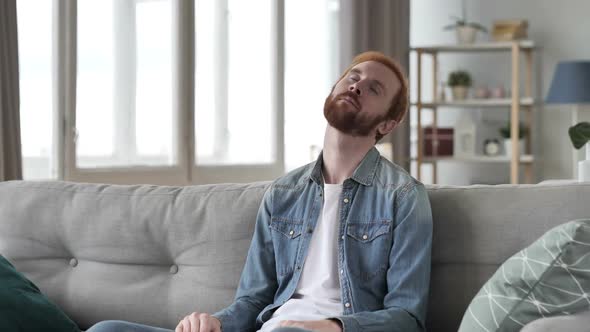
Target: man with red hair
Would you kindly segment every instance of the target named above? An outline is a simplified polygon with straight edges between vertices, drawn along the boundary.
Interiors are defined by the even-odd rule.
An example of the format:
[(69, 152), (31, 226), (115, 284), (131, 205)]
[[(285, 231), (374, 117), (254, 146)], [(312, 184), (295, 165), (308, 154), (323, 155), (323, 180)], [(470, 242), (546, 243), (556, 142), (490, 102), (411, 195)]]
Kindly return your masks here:
[[(323, 149), (317, 161), (297, 169), (274, 181), (265, 194), (259, 211), (252, 241), (234, 302), (228, 307), (213, 315), (195, 312), (180, 320), (176, 332), (235, 332), (250, 331), (275, 332), (424, 331), (429, 287), (432, 233), (432, 215), (425, 187), (400, 167), (381, 157), (374, 145), (402, 121), (408, 109), (408, 85), (400, 67), (394, 60), (378, 52), (366, 52), (357, 56), (335, 85), (325, 102), (324, 113), (327, 123)], [(115, 327), (134, 327), (133, 331), (162, 331), (126, 322), (102, 322), (89, 331), (116, 331)]]

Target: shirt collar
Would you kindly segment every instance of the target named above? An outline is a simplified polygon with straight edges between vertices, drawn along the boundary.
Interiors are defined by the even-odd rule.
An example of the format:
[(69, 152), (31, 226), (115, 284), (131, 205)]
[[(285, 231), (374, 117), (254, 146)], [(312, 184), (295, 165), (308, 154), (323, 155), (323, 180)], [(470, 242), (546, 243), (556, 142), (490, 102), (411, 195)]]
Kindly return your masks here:
[[(363, 158), (358, 166), (350, 177), (357, 182), (366, 186), (371, 186), (374, 180), (377, 168), (380, 161), (380, 154), (376, 148), (372, 147)], [(323, 185), (322, 169), (323, 161), (323, 150), (321, 151), (313, 167), (310, 175), (310, 179), (320, 186)]]

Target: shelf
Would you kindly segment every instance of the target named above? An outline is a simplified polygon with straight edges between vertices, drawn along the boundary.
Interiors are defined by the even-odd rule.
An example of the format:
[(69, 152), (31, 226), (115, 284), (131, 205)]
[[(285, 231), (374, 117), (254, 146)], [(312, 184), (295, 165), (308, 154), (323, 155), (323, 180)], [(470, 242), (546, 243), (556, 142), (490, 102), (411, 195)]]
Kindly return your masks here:
[[(422, 160), (423, 163), (431, 163), (440, 161), (461, 162), (481, 162), (504, 163), (509, 163), (512, 159), (504, 155), (496, 156), (474, 155), (476, 156), (466, 157), (443, 156), (439, 157), (423, 157)], [(534, 160), (534, 156), (530, 155), (521, 155), (520, 160), (521, 163), (532, 163)], [(411, 160), (416, 162), (417, 158), (416, 157), (412, 157)]]
[[(448, 107), (506, 107), (512, 105), (512, 98), (490, 99), (485, 99), (469, 99), (458, 101), (432, 102), (423, 102), (422, 105), (423, 108)], [(519, 105), (522, 106), (530, 106), (534, 105), (534, 99), (529, 97), (521, 98)], [(410, 106), (417, 106), (417, 103), (413, 102)]]
[[(533, 89), (534, 50), (538, 46), (531, 40), (515, 40), (503, 42), (485, 42), (470, 44), (452, 44), (416, 45), (410, 48), (417, 61), (417, 95), (415, 101), (410, 104), (418, 110), (418, 125), (412, 128), (413, 131), (423, 127), (422, 111), (432, 111), (432, 125), (436, 126), (440, 115), (449, 108), (462, 108), (468, 111), (475, 109), (487, 108), (491, 112), (498, 110), (509, 110), (511, 119), (519, 119), (522, 113), (524, 116), (525, 126), (532, 130), (533, 110), (540, 102), (531, 96)], [(470, 53), (475, 56), (484, 53), (495, 53), (501, 53), (510, 68), (510, 86), (515, 87), (511, 96), (504, 98), (474, 98), (463, 100), (453, 100), (449, 97), (447, 101), (438, 100), (439, 61), (443, 53), (451, 55), (462, 53)], [(519, 183), (520, 169), (523, 167), (525, 182), (532, 183), (533, 179), (533, 165), (535, 161), (533, 154), (524, 154), (524, 150), (519, 150), (520, 154), (513, 159), (511, 155), (489, 156), (485, 155), (421, 157), (419, 161), (415, 158), (410, 158), (417, 163), (416, 173), (417, 179), (422, 180), (422, 163), (431, 163), (432, 181), (437, 184), (437, 162), (478, 163), (504, 163), (510, 166), (510, 183), (515, 184)], [(425, 101), (422, 95), (424, 83), (429, 80), (433, 82), (427, 85), (433, 89), (433, 99)], [(424, 152), (423, 132), (417, 132), (417, 142), (419, 151)], [(425, 69), (423, 65), (427, 59), (432, 74), (429, 79), (423, 80)], [(471, 134), (470, 142), (474, 143), (472, 126), (465, 126), (465, 134)], [(520, 80), (524, 78), (524, 90), (520, 92)], [(521, 54), (523, 55), (525, 64), (521, 67)], [(522, 67), (525, 71), (524, 76), (520, 72)], [(479, 65), (485, 68), (485, 61)], [(459, 126), (454, 133), (462, 130)], [(493, 67), (487, 70), (494, 71)], [(506, 52), (509, 56), (505, 57)]]
[(468, 44), (432, 45), (411, 47), (411, 51), (420, 51), (428, 53), (445, 52), (488, 52), (511, 51), (514, 44), (518, 45), (520, 49), (529, 50), (533, 49), (535, 46), (533, 41), (529, 40), (522, 40), (518, 41), (498, 42), (491, 42)]

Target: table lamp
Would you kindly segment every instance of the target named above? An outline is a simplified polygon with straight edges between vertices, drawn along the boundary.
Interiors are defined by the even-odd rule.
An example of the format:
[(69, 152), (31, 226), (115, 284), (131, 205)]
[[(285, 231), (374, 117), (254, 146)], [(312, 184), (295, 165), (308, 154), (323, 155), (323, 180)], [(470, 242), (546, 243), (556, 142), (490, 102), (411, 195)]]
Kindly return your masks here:
[[(559, 62), (556, 68), (550, 87), (549, 92), (545, 101), (549, 104), (568, 104), (573, 106), (573, 125), (578, 123), (580, 104), (590, 104), (590, 60), (581, 60), (579, 61), (567, 61)], [(576, 163), (578, 167), (578, 177), (579, 181), (590, 181), (590, 142), (585, 145), (586, 151), (585, 160), (579, 161), (578, 152), (574, 149), (573, 157), (574, 177), (575, 173)]]

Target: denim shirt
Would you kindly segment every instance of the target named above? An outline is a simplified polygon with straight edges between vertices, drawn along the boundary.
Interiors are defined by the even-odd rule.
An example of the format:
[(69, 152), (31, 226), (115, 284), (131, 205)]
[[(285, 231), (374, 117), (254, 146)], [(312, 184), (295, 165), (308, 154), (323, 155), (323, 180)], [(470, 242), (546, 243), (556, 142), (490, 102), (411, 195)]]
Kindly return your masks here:
[[(338, 260), (342, 305), (342, 315), (330, 318), (341, 321), (344, 332), (363, 331), (424, 331), (430, 278), (432, 231), (432, 218), (430, 205), (424, 185), (413, 178), (403, 169), (381, 157), (374, 146), (365, 156), (351, 177), (344, 181), (339, 205), (340, 213), (338, 236)], [(228, 307), (214, 314), (221, 321), (223, 332), (256, 331), (272, 316), (273, 312), (293, 295), (300, 278), (312, 235), (322, 208), (323, 200), (322, 153), (317, 161), (297, 169), (274, 181), (265, 194), (258, 213), (253, 237), (234, 302)]]

